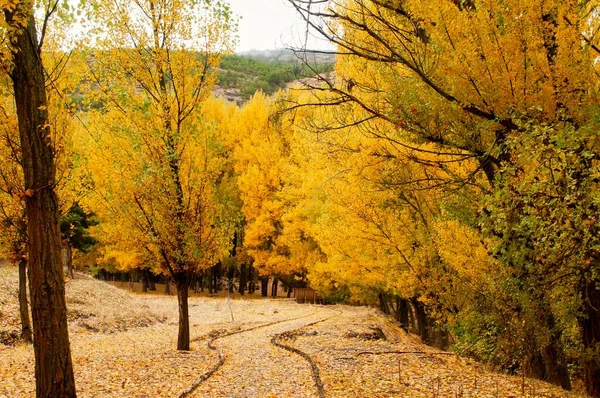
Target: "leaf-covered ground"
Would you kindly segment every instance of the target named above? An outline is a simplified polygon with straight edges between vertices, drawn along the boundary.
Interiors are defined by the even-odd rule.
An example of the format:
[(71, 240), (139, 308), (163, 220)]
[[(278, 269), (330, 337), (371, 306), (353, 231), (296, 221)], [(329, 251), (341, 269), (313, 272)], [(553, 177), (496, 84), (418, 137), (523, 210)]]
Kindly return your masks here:
[[(186, 353), (176, 351), (177, 325), (177, 305), (175, 297), (135, 296), (89, 278), (68, 282), (71, 343), (79, 397), (177, 397), (182, 395), (196, 397), (458, 397), (567, 397), (566, 392), (542, 382), (491, 373), (481, 366), (423, 345), (415, 338), (407, 335), (373, 309), (336, 306), (301, 305), (287, 300), (237, 300), (197, 297), (190, 298), (190, 315), (192, 350)], [(18, 343), (11, 345), (0, 345), (0, 397), (30, 397), (34, 395), (32, 346)], [(13, 317), (16, 297), (4, 291), (12, 291), (10, 271), (0, 268), (2, 328), (15, 328)]]

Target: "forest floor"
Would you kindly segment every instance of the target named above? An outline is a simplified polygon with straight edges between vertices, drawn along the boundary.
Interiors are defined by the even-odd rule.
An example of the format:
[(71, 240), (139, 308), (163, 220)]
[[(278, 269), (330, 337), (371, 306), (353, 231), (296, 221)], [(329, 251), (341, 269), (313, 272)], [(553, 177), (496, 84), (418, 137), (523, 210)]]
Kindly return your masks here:
[[(81, 276), (67, 282), (70, 334), (78, 396), (83, 397), (490, 397), (558, 397), (577, 396), (540, 381), (493, 373), (473, 362), (424, 345), (415, 337), (406, 334), (376, 310), (362, 307), (301, 305), (289, 300), (263, 300), (190, 297), (191, 352), (177, 352), (177, 297), (133, 295), (108, 284)], [(4, 336), (0, 344), (0, 397), (34, 397), (34, 363), (32, 347), (12, 337), (18, 330), (18, 310), (16, 300), (16, 270), (0, 266), (0, 336)]]

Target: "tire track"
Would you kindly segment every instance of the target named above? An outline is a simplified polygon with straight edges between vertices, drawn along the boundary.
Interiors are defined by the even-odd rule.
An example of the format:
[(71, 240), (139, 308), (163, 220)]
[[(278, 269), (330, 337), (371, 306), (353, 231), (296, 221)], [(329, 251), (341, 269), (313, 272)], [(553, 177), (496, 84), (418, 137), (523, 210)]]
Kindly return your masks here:
[(340, 310), (338, 313), (321, 320), (304, 325), (296, 329), (275, 335), (271, 339), (271, 343), (275, 346), (298, 355), (307, 361), (311, 368), (313, 378), (320, 398), (325, 398), (324, 386), (320, 375), (319, 368), (309, 354), (306, 353), (297, 348), (290, 345), (285, 344), (280, 340), (291, 339), (298, 335), (298, 332), (301, 330), (329, 320), (342, 314)]
[[(208, 341), (207, 346), (210, 349), (217, 352), (219, 358), (216, 364), (210, 369), (198, 377), (194, 383), (187, 389), (180, 394), (178, 398), (185, 398), (190, 396), (201, 384), (212, 376), (225, 364), (226, 358), (222, 351), (216, 346), (213, 344), (218, 340), (238, 334), (249, 332), (268, 327), (309, 317), (318, 313), (314, 312), (309, 314), (301, 316), (268, 323), (256, 326), (251, 328), (230, 332), (214, 337)], [(308, 324), (307, 326), (312, 324)]]

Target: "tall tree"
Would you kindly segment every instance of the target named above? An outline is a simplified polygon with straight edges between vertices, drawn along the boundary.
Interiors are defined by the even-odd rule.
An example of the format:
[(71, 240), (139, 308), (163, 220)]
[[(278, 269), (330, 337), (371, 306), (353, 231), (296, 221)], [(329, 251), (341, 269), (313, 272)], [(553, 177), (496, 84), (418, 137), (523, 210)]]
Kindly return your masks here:
[(179, 303), (179, 331), (177, 349), (189, 350), (188, 290), (192, 276), (226, 251), (222, 243), (229, 240), (230, 226), (227, 214), (227, 204), (218, 188), (224, 177), (220, 169), (221, 156), (218, 141), (218, 133), (202, 122), (200, 107), (211, 93), (221, 55), (232, 49), (236, 22), (227, 4), (221, 1), (157, 0), (134, 1), (124, 0), (101, 0), (92, 2), (92, 12), (100, 23), (105, 22), (107, 29), (97, 42), (98, 50), (90, 62), (90, 74), (104, 104), (101, 125), (106, 127), (99, 138), (115, 151), (108, 167), (118, 174), (120, 199), (113, 190), (105, 196), (113, 211), (121, 212), (121, 218), (129, 220), (142, 235), (147, 248), (176, 283)]
[[(2, 23), (10, 38), (11, 67), (9, 73), (13, 83), (21, 146), (25, 188), (23, 195), (26, 204), (29, 262), (29, 277), (34, 337), (36, 392), (37, 397), (76, 397), (67, 325), (66, 308), (60, 251), (60, 234), (58, 222), (59, 212), (56, 191), (54, 152), (51, 140), (51, 128), (49, 121), (44, 69), (40, 55), (43, 42), (39, 42), (33, 12), (33, 2), (28, 1), (22, 2), (3, 1), (0, 5), (4, 16)], [(57, 2), (49, 2), (42, 32), (46, 32), (47, 22), (56, 10)], [(10, 63), (4, 60), (3, 65)]]

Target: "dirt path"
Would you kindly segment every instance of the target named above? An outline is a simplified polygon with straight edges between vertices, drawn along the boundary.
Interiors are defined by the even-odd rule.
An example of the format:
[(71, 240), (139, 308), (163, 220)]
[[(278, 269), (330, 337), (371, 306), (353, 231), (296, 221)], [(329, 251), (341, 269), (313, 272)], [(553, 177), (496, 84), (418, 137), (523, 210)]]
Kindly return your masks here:
[(201, 383), (198, 387), (190, 396), (195, 397), (281, 397), (285, 396), (314, 397), (319, 396), (310, 365), (305, 359), (295, 354), (277, 347), (270, 342), (273, 337), (282, 333), (292, 331), (334, 316), (336, 312), (316, 307), (307, 310), (307, 316), (288, 320), (272, 325), (259, 328), (218, 339), (214, 344), (222, 353), (225, 360), (222, 366), (210, 377)]

